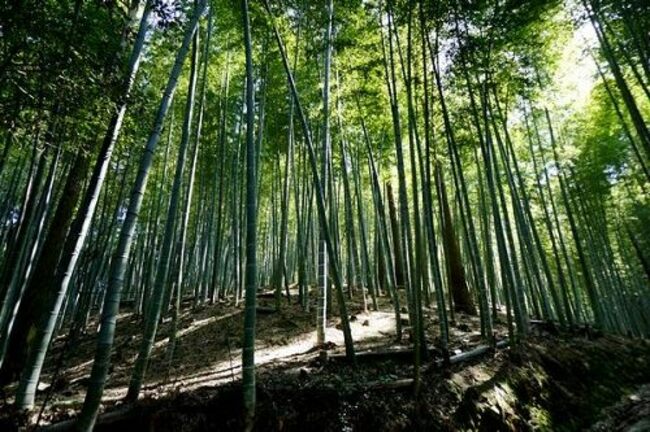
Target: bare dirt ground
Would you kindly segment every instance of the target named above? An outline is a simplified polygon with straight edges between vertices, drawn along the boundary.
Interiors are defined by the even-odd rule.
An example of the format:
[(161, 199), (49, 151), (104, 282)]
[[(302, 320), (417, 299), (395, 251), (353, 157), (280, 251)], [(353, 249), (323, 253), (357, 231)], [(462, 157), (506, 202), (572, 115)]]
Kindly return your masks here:
[[(315, 314), (285, 301), (280, 312), (272, 312), (273, 298), (260, 295), (257, 328), (256, 363), (258, 367), (258, 430), (497, 430), (579, 430), (594, 423), (602, 407), (609, 406), (643, 382), (650, 382), (650, 347), (647, 343), (606, 337), (592, 340), (580, 335), (553, 336), (544, 331), (515, 353), (508, 350), (492, 351), (472, 361), (441, 368), (433, 358), (424, 363), (421, 390), (416, 398), (410, 381), (414, 375), (406, 312), (400, 317), (407, 330), (401, 342), (395, 339), (395, 314), (386, 297), (379, 298), (379, 310), (365, 313), (358, 298), (350, 303), (352, 333), (357, 352), (391, 350), (392, 354), (365, 357), (356, 369), (344, 361), (343, 335), (337, 318), (331, 318), (327, 332), (329, 361), (323, 361), (315, 344)], [(243, 310), (227, 303), (194, 308), (187, 304), (180, 319), (180, 330), (174, 358), (169, 363), (166, 351), (171, 324), (166, 321), (160, 326), (140, 402), (130, 407), (122, 404), (143, 331), (142, 319), (126, 310), (119, 318), (112, 367), (103, 399), (103, 411), (118, 413), (109, 421), (99, 421), (98, 430), (199, 430), (241, 430), (240, 378)], [(39, 423), (43, 426), (75, 417), (83, 401), (95, 347), (94, 326), (71, 347), (62, 336), (53, 345), (37, 401), (39, 408), (48, 400)], [(464, 353), (482, 343), (478, 318), (459, 314), (451, 330), (450, 353)], [(0, 430), (24, 429), (36, 422), (38, 410), (26, 417), (10, 413), (11, 397), (5, 401), (5, 423), (0, 423)], [(427, 343), (433, 346), (439, 337), (436, 310), (425, 309)], [(507, 333), (504, 325), (496, 325), (497, 339), (504, 339)], [(63, 352), (63, 364), (54, 380), (55, 364)]]

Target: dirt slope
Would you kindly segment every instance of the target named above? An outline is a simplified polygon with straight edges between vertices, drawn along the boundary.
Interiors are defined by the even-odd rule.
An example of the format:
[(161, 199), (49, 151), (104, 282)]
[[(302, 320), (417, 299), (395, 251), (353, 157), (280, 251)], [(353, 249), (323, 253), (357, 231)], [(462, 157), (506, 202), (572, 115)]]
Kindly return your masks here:
[[(587, 428), (598, 420), (604, 408), (612, 405), (643, 383), (650, 382), (650, 344), (605, 336), (591, 340), (580, 338), (565, 340), (547, 337), (530, 341), (517, 352), (506, 350), (443, 370), (431, 368), (425, 372), (420, 400), (416, 400), (410, 386), (392, 389), (390, 385), (407, 376), (410, 366), (388, 359), (366, 364), (359, 370), (340, 364), (319, 365), (316, 361), (298, 370), (273, 370), (263, 374), (259, 382), (258, 431), (380, 431), (433, 430), (526, 431), (530, 430), (571, 431)], [(205, 388), (155, 401), (143, 401), (118, 421), (103, 425), (98, 430), (118, 430), (130, 427), (136, 430), (173, 431), (241, 430), (241, 408), (239, 386), (235, 383), (217, 388)]]

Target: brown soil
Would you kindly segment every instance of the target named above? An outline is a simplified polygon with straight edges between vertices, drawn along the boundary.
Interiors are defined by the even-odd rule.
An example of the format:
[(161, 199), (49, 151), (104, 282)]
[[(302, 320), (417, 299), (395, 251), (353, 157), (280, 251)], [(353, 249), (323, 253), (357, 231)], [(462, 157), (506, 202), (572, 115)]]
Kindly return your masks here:
[[(443, 369), (430, 359), (424, 366), (420, 397), (415, 399), (412, 386), (399, 384), (413, 377), (412, 356), (380, 355), (354, 368), (344, 362), (323, 362), (314, 345), (314, 316), (297, 306), (284, 304), (281, 312), (269, 313), (274, 300), (260, 297), (256, 359), (258, 366), (258, 395), (257, 430), (285, 430), (315, 431), (364, 430), (387, 431), (410, 430), (580, 430), (594, 423), (603, 407), (609, 406), (642, 383), (650, 382), (650, 346), (644, 342), (605, 337), (587, 339), (585, 335), (554, 335), (542, 330), (518, 351), (503, 350)], [(240, 307), (222, 304), (192, 310), (189, 304), (182, 315), (176, 352), (171, 365), (166, 359), (166, 344), (171, 324), (162, 323), (140, 402), (127, 408), (121, 404), (141, 337), (142, 319), (126, 312), (119, 318), (112, 369), (104, 397), (104, 411), (117, 413), (110, 423), (99, 423), (96, 430), (200, 431), (207, 430), (240, 430), (242, 413), (239, 379), (243, 315)], [(56, 423), (74, 417), (80, 408), (95, 346), (92, 330), (70, 347), (62, 336), (53, 345), (37, 404), (50, 397), (40, 424)], [(380, 311), (364, 314), (359, 301), (351, 302), (352, 329), (357, 349), (409, 348), (408, 331), (401, 342), (395, 342), (394, 315), (386, 298), (380, 298)], [(458, 314), (457, 325), (451, 327), (451, 354), (467, 351), (481, 343), (478, 318)], [(0, 420), (0, 430), (12, 430), (35, 422), (36, 414), (20, 417), (10, 411), (11, 397), (4, 403), (5, 421)], [(329, 357), (343, 353), (343, 338), (336, 319), (332, 319), (327, 333)], [(438, 336), (435, 310), (426, 310), (426, 338), (433, 346)], [(66, 357), (58, 378), (51, 387), (54, 364), (65, 348)], [(497, 325), (497, 338), (505, 338), (505, 326)]]

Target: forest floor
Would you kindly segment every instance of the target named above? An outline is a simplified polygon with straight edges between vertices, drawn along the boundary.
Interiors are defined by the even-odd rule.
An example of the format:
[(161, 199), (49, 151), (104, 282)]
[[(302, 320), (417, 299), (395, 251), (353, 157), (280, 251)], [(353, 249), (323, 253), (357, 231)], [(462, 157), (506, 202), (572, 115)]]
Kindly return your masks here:
[[(359, 301), (350, 302), (352, 334), (359, 357), (359, 368), (345, 362), (343, 336), (338, 318), (331, 318), (327, 332), (327, 361), (315, 346), (314, 312), (306, 312), (298, 305), (283, 303), (281, 311), (273, 312), (274, 298), (262, 295), (258, 300), (256, 363), (258, 367), (257, 430), (351, 431), (356, 430), (394, 431), (401, 430), (582, 430), (594, 424), (593, 430), (633, 430), (650, 416), (650, 384), (650, 359), (649, 342), (583, 333), (558, 334), (538, 325), (528, 342), (516, 351), (506, 349), (491, 350), (479, 357), (442, 368), (434, 349), (432, 359), (423, 363), (421, 393), (415, 399), (412, 385), (413, 359), (409, 341), (407, 313), (401, 319), (407, 330), (399, 343), (395, 337), (395, 315), (387, 298), (379, 298), (379, 311), (364, 312)], [(169, 361), (166, 351), (171, 325), (167, 320), (160, 326), (140, 401), (132, 406), (122, 405), (142, 334), (142, 319), (127, 310), (119, 316), (111, 374), (103, 397), (103, 415), (96, 430), (198, 431), (202, 430), (241, 430), (240, 362), (243, 321), (242, 305), (219, 304), (194, 308), (188, 304), (181, 315), (179, 336), (173, 360)], [(95, 347), (93, 330), (70, 346), (62, 336), (54, 342), (37, 399), (38, 408), (48, 399), (38, 424), (68, 426), (81, 407)], [(458, 314), (451, 328), (450, 352), (458, 356), (482, 345), (477, 317)], [(0, 430), (25, 429), (36, 423), (39, 408), (28, 416), (10, 413), (11, 398), (7, 398)], [(439, 333), (435, 309), (425, 309), (427, 342), (433, 346)], [(497, 340), (504, 340), (507, 333), (505, 325), (496, 325)], [(54, 372), (63, 353), (63, 361), (56, 378)]]

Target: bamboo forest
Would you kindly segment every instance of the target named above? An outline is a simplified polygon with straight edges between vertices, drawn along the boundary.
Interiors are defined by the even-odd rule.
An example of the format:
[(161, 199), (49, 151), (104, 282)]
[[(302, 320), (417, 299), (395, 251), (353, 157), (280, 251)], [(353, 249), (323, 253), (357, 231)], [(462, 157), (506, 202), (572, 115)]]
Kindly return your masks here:
[(0, 431), (650, 431), (650, 2), (642, 0), (9, 0), (0, 2)]

